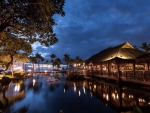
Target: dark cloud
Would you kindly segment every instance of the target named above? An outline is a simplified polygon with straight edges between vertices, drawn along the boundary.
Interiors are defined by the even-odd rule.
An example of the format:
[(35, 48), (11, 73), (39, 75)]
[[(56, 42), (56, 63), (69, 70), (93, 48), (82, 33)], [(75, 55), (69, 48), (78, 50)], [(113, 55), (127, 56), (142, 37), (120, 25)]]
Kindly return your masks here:
[(54, 17), (57, 24), (54, 28), (54, 31), (57, 35), (59, 42), (52, 46), (48, 48), (43, 48), (42, 46), (38, 45), (35, 46), (36, 48), (35, 52), (38, 52), (44, 55), (44, 57), (49, 58), (49, 55), (53, 53), (62, 58), (64, 54), (69, 54), (73, 59), (75, 56), (79, 56), (83, 59), (86, 59), (104, 49), (110, 46), (115, 46), (122, 43), (127, 42), (127, 41), (133, 45), (139, 46), (144, 42), (150, 43), (149, 39), (150, 35), (149, 28), (150, 30), (150, 0), (66, 0), (65, 7), (64, 5), (64, 10), (66, 13), (65, 17), (62, 17), (56, 14)]

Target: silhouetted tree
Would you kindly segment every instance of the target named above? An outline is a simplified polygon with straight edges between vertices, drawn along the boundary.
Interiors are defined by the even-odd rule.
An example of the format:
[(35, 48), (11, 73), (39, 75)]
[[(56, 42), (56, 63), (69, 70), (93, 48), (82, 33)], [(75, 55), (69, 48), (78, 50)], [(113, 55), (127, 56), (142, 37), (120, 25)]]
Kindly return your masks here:
[[(48, 46), (53, 44), (57, 42), (58, 41), (55, 34), (53, 32), (53, 28), (52, 26), (57, 24), (54, 21), (53, 17), (55, 14), (59, 14), (62, 16), (66, 15), (65, 14), (63, 10), (63, 5), (64, 7), (65, 0), (20, 0), (0, 0), (0, 33), (4, 31), (7, 31), (17, 36), (17, 35), (24, 36), (24, 38), (32, 43), (36, 42), (37, 41), (41, 43), (43, 45)], [(39, 38), (36, 37), (38, 34)]]
[(64, 54), (64, 56), (63, 60), (67, 63), (67, 68), (70, 60), (70, 55), (66, 54)]
[(145, 42), (141, 44), (143, 45), (139, 47), (142, 49), (147, 53), (150, 51), (150, 44), (148, 44)]
[(58, 57), (54, 54), (52, 54), (50, 55), (53, 68), (54, 71), (54, 61), (55, 57)]

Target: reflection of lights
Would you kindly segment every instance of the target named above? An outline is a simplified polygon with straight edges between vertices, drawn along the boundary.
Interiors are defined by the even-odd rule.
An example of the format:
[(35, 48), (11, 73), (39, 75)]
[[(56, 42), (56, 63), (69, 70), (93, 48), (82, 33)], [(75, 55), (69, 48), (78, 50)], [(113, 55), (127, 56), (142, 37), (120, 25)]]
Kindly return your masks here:
[(107, 93), (106, 95), (106, 99), (108, 102), (109, 98), (109, 95)]
[(91, 86), (89, 88), (91, 91)]
[(64, 94), (65, 92), (65, 87), (64, 89)]
[(76, 92), (76, 86), (74, 82), (74, 92)]
[(118, 93), (116, 97), (118, 99), (119, 98)]
[(91, 96), (92, 98), (92, 92), (90, 92)]
[(112, 98), (113, 96), (114, 100), (119, 98), (118, 93), (117, 94), (113, 93), (112, 94)]
[(45, 70), (45, 73), (47, 73), (47, 70)]
[(81, 93), (79, 90), (79, 95), (80, 97)]
[(150, 105), (150, 102), (148, 102), (148, 105)]
[(104, 99), (106, 96), (104, 92), (103, 97)]
[(122, 93), (122, 98), (126, 97), (125, 96), (125, 93)]
[(84, 86), (87, 84), (84, 82), (83, 85)]
[(145, 100), (141, 98), (140, 98), (139, 97), (139, 102), (143, 102), (144, 104)]
[(35, 84), (36, 80), (34, 78), (33, 81), (33, 87)]
[(86, 94), (84, 86), (83, 88), (84, 94)]
[(14, 90), (17, 91), (21, 90), (20, 89), (20, 85), (18, 84), (16, 85), (15, 86)]
[(26, 70), (29, 72), (31, 72), (31, 69)]
[(94, 89), (96, 89), (96, 85), (94, 85)]
[(104, 87), (105, 89), (105, 84)]
[(117, 89), (115, 89), (115, 93), (117, 93)]
[(108, 102), (109, 98), (109, 95), (104, 93), (103, 96), (103, 98), (107, 100)]
[(129, 95), (129, 98), (134, 98), (134, 96), (133, 95)]
[(112, 93), (112, 97), (115, 99), (116, 98), (114, 93)]

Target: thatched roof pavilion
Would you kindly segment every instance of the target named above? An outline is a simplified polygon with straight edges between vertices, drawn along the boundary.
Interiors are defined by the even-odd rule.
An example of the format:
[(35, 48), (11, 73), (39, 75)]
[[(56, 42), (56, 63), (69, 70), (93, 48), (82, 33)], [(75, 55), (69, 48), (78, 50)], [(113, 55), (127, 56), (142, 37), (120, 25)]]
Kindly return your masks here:
[(101, 62), (110, 61), (110, 60), (118, 58), (124, 60), (133, 60), (137, 57), (144, 54), (144, 52), (140, 50), (134, 48), (130, 43), (126, 42), (127, 43), (124, 43), (114, 47), (110, 47), (104, 50), (103, 50), (89, 58), (89, 59), (86, 60), (86, 64), (88, 64), (92, 62), (93, 63), (97, 63)]

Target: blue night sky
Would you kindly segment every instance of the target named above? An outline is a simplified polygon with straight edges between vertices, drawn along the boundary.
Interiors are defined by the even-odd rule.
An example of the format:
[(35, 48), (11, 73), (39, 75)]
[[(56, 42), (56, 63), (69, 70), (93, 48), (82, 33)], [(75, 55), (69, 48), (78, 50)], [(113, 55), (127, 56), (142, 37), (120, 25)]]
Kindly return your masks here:
[(58, 58), (63, 58), (63, 54), (69, 54), (71, 58), (75, 58), (77, 56), (81, 57), (84, 60), (88, 59), (88, 58), (102, 50), (110, 46), (115, 46), (123, 43), (127, 41), (134, 46), (140, 46), (144, 42), (150, 43), (150, 6), (150, 0), (66, 0), (64, 8), (66, 14), (63, 18), (59, 15), (54, 16), (57, 25), (53, 27), (57, 37), (58, 37), (59, 42), (49, 47), (44, 47), (37, 43), (33, 44), (33, 49), (34, 53), (40, 53), (46, 59), (50, 59), (50, 54), (56, 54)]

